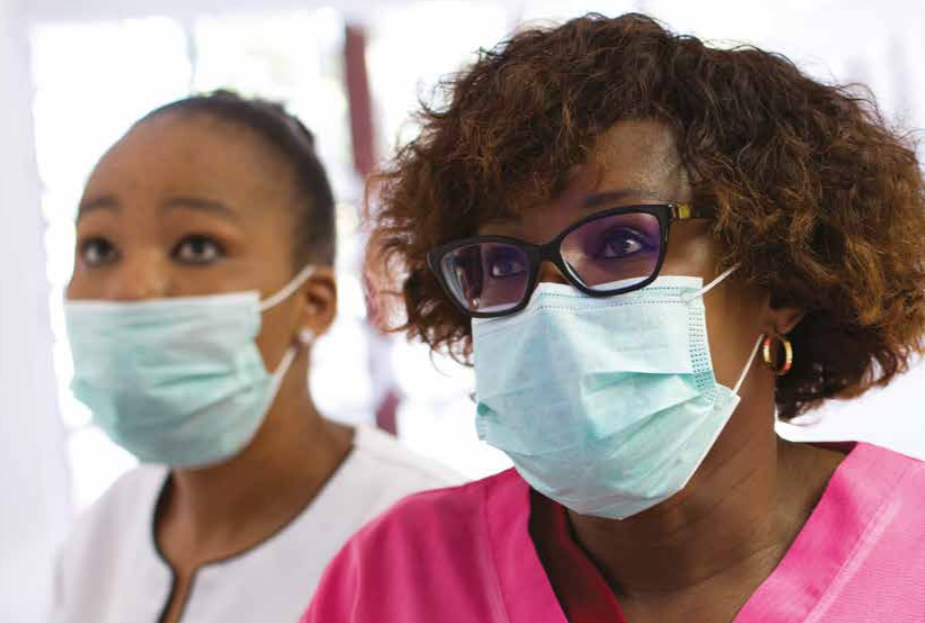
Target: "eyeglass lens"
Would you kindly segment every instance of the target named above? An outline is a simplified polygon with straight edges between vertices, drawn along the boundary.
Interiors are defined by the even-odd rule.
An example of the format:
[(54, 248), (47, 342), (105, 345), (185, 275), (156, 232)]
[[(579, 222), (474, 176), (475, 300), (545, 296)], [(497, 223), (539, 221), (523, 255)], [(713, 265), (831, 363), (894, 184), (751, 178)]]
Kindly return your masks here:
[[(630, 288), (649, 279), (657, 269), (663, 239), (658, 218), (652, 214), (641, 212), (621, 212), (588, 221), (570, 232), (561, 242), (560, 253), (573, 278), (590, 290), (603, 293)], [(497, 313), (518, 307), (530, 291), (531, 259), (525, 249), (516, 244), (484, 240), (460, 247), (444, 255), (440, 262), (440, 270), (455, 299), (467, 310), (474, 313)]]

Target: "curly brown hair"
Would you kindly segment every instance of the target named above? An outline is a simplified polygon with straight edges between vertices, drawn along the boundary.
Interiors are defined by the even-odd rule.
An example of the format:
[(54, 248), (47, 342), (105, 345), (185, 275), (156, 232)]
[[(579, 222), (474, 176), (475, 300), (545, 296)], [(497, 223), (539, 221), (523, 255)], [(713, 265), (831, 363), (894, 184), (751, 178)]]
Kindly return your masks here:
[(592, 14), (555, 27), (527, 29), (489, 51), (482, 50), (475, 64), (443, 83), (444, 105), (422, 107), (420, 132), (370, 184), (378, 206), (369, 212), (373, 238), (392, 266), (397, 260), (407, 317), (401, 329), (464, 361), (471, 355), (470, 321), (447, 299), (425, 260), (430, 248), (474, 233), (483, 220), (547, 200), (563, 190), (570, 166), (587, 161), (597, 138), (621, 119), (651, 119), (672, 128), (680, 157), (693, 182), (694, 200), (712, 211), (722, 267), (741, 263), (740, 278), (769, 289), (774, 305), (797, 306), (808, 313), (791, 335), (797, 355), (791, 374), (779, 378), (775, 397), (781, 417), (792, 418), (831, 397), (855, 396), (875, 385), (885, 385), (922, 350), (925, 331), (925, 189), (912, 142), (887, 127), (872, 98), (856, 86), (826, 85), (809, 78), (785, 57), (748, 46), (714, 50), (695, 37), (676, 35), (649, 17), (632, 13), (614, 19)]

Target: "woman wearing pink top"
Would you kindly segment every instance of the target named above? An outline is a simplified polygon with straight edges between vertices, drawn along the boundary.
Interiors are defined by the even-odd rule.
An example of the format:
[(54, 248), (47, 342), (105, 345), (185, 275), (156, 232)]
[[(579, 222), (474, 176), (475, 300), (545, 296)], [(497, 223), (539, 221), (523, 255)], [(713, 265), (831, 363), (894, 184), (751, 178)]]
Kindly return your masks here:
[(775, 435), (774, 422), (887, 383), (921, 350), (925, 333), (925, 187), (912, 146), (885, 126), (872, 103), (841, 87), (815, 83), (784, 58), (751, 48), (712, 50), (695, 38), (675, 35), (642, 15), (590, 16), (553, 28), (522, 31), (449, 82), (443, 108), (423, 111), (423, 130), (378, 180), (377, 240), (405, 268), (402, 285), (410, 334), (475, 363), (480, 437), (509, 454), (517, 469), (469, 485), (409, 497), (355, 536), (329, 567), (304, 623), (756, 623), (909, 623), (925, 621), (925, 467), (921, 462), (863, 443), (824, 447), (786, 442)]

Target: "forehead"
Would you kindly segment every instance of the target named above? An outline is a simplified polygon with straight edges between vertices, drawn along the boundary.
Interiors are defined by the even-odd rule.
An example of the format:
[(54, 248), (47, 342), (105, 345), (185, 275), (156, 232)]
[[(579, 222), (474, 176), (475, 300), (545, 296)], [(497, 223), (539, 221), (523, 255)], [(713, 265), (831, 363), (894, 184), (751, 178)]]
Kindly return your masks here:
[(680, 162), (673, 133), (666, 124), (650, 120), (626, 120), (616, 124), (603, 133), (597, 140), (589, 156), (587, 166), (599, 170), (598, 186), (605, 187), (637, 185), (654, 190), (668, 192), (675, 191), (686, 181)]
[(85, 195), (102, 194), (121, 194), (126, 202), (141, 193), (165, 194), (178, 193), (200, 193), (216, 198), (250, 198), (261, 197), (263, 201), (288, 198), (291, 194), (289, 182), (292, 174), (281, 157), (255, 132), (244, 126), (200, 113), (192, 114), (167, 113), (144, 121), (134, 127), (103, 156), (95, 168), (87, 184)]
[[(573, 166), (567, 173), (567, 179), (562, 192), (553, 198), (530, 205), (510, 209), (482, 220), (479, 227), (480, 233), (507, 233), (545, 239), (587, 214), (617, 205), (631, 205), (635, 203), (678, 202), (690, 201), (690, 190), (685, 170), (680, 164), (672, 132), (666, 125), (653, 121), (633, 121), (620, 121), (598, 137), (585, 162)], [(499, 227), (509, 231), (493, 231)]]

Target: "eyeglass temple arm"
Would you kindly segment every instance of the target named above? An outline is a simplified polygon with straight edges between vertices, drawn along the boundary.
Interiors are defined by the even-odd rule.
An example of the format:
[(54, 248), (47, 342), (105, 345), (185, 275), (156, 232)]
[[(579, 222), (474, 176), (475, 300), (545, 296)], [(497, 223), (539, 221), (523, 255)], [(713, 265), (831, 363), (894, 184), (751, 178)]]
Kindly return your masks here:
[(672, 205), (672, 217), (678, 220), (682, 220), (698, 218), (706, 218), (709, 216), (705, 210), (697, 207), (690, 203), (677, 203)]

